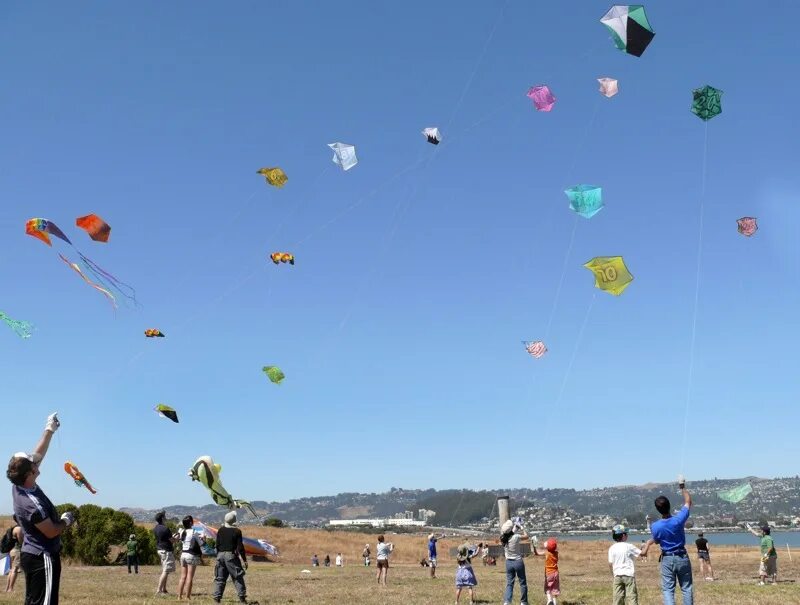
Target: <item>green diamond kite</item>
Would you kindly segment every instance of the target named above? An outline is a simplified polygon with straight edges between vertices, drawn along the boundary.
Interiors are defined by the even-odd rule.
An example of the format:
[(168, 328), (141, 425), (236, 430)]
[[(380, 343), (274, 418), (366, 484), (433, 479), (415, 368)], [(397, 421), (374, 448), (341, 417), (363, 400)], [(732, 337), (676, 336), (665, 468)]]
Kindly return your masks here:
[(655, 35), (646, 15), (644, 7), (640, 5), (615, 5), (599, 20), (610, 30), (616, 47), (622, 51), (635, 56), (640, 57), (643, 53)]
[(693, 101), (691, 111), (701, 119), (707, 121), (718, 115), (722, 112), (721, 103), (721, 98), (723, 91), (707, 85), (693, 91)]

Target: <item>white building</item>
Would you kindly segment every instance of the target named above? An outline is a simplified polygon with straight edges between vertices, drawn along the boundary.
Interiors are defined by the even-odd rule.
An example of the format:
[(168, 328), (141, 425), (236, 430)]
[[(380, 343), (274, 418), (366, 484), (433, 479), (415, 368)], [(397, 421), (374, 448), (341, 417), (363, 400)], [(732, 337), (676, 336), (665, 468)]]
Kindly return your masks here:
[(415, 527), (423, 527), (426, 522), (405, 518), (383, 519), (376, 518), (374, 519), (347, 519), (329, 520), (328, 526), (369, 526), (377, 528), (382, 528), (388, 526)]

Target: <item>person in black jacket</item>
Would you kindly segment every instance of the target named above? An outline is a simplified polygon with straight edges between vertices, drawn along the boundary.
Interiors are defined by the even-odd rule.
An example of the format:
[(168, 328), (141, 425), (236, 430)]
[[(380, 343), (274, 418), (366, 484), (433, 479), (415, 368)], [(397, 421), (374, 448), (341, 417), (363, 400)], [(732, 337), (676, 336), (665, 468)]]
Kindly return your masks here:
[(236, 589), (240, 602), (252, 605), (257, 605), (257, 602), (248, 602), (246, 596), (246, 588), (244, 577), (248, 564), (244, 547), (241, 530), (236, 527), (237, 519), (236, 512), (232, 511), (225, 515), (225, 525), (218, 530), (216, 539), (217, 557), (215, 569), (215, 586), (213, 599), (216, 603), (220, 603), (225, 589), (228, 577), (230, 577)]

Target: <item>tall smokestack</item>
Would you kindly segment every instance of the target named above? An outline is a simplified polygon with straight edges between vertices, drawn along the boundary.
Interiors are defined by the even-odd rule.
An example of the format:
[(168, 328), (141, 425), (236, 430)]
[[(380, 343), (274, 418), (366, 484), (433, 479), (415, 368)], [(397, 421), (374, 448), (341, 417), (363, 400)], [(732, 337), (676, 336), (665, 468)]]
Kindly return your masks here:
[(510, 519), (509, 512), (509, 496), (501, 496), (497, 498), (498, 513), (499, 519), (499, 525), (501, 526)]

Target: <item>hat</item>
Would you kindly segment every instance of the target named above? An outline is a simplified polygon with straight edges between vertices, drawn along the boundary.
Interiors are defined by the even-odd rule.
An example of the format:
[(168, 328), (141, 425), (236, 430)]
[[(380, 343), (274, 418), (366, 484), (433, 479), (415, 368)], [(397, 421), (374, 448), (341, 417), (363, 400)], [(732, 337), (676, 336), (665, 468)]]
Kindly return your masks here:
[(35, 464), (41, 463), (42, 458), (40, 454), (36, 453), (16, 452), (11, 459), (22, 458), (26, 459)]
[(231, 526), (236, 524), (237, 522), (237, 515), (235, 511), (230, 511), (225, 515), (224, 520), (226, 525), (230, 525)]
[(513, 522), (510, 520), (506, 520), (501, 527), (501, 533), (505, 534), (506, 533), (511, 532), (513, 528)]
[(618, 524), (612, 527), (612, 534), (615, 535), (619, 535), (628, 534), (629, 532), (628, 528), (624, 526), (626, 525), (620, 524)]
[(469, 560), (469, 545), (465, 543), (458, 547), (457, 558), (456, 556), (458, 562), (463, 562)]
[(136, 538), (135, 534), (130, 534), (129, 539), (130, 540), (134, 540)]
[(555, 538), (549, 538), (545, 541), (544, 545), (547, 551), (553, 553), (556, 551), (558, 546), (557, 541)]

